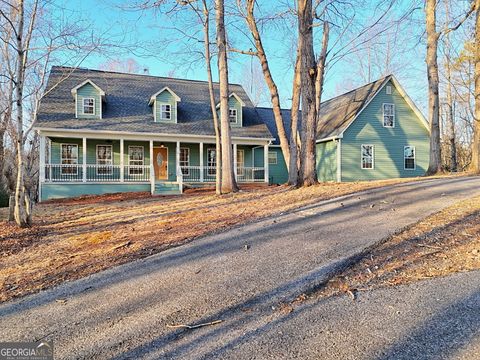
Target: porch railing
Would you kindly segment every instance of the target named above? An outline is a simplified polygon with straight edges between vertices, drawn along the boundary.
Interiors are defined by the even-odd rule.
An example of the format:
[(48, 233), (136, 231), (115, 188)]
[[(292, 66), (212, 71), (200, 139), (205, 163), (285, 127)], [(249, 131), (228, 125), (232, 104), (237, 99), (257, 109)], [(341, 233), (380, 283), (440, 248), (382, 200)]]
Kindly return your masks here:
[[(181, 168), (183, 176), (183, 181), (187, 183), (192, 183), (203, 182), (215, 182), (216, 172), (216, 167), (207, 167), (193, 166), (183, 166)], [(237, 182), (264, 182), (264, 167), (237, 167)], [(203, 171), (203, 178), (200, 177)]]
[[(84, 175), (84, 169), (83, 165), (61, 164), (45, 164), (45, 182), (81, 182), (85, 180), (87, 182), (121, 182), (121, 165), (86, 165)], [(150, 167), (136, 165), (134, 166), (124, 166), (124, 182), (150, 182)]]

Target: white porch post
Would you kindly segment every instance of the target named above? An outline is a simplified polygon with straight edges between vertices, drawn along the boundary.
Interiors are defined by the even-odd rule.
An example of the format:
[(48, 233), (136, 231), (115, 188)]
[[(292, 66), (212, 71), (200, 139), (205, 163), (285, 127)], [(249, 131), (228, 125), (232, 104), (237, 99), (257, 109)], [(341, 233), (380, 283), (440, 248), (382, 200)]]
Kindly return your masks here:
[(204, 146), (202, 141), (199, 145), (200, 149), (200, 163), (199, 161), (200, 167), (200, 182), (204, 183), (204, 167), (203, 150)]
[(149, 151), (150, 151), (149, 155), (150, 159), (150, 175), (151, 189), (151, 193), (153, 194), (155, 190), (155, 177), (154, 170), (153, 147), (153, 140), (150, 140), (149, 147)]
[(39, 201), (41, 201), (42, 197), (42, 185), (45, 180), (45, 136), (41, 135), (40, 134), (39, 143), (39, 178), (40, 176), (39, 183), (39, 190), (38, 188), (39, 194)]
[(269, 164), (268, 160), (269, 146), (267, 143), (264, 147), (264, 180), (268, 185), (269, 181)]
[(124, 182), (124, 138), (120, 139), (120, 182)]
[(237, 180), (237, 171), (238, 173), (237, 164), (237, 145), (235, 142), (233, 145), (233, 163), (235, 180)]
[(85, 182), (87, 181), (87, 138), (85, 137), (83, 137), (82, 148), (82, 181)]
[[(176, 143), (176, 169), (180, 169), (180, 143), (178, 140)], [(176, 173), (176, 176), (180, 175)]]

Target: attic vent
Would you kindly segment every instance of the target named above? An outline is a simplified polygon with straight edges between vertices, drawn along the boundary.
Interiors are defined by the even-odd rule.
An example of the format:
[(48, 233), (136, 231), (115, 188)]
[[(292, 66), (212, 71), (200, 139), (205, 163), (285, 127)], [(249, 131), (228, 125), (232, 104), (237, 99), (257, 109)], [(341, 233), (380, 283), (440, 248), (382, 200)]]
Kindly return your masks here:
[(387, 87), (386, 85), (386, 93), (387, 95), (391, 95), (392, 93), (392, 88), (389, 84)]

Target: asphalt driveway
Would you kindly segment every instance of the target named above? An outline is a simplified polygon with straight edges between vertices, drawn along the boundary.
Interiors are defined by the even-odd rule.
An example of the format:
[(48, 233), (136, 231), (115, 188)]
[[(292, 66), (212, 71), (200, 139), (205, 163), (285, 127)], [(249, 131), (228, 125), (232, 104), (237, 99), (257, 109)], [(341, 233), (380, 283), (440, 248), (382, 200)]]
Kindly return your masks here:
[[(214, 354), (227, 343), (233, 348), (244, 342), (234, 342), (247, 334), (256, 339), (262, 332), (262, 328), (276, 317), (278, 302), (292, 297), (321, 282), (340, 265), (356, 253), (404, 227), (459, 200), (480, 194), (480, 177), (457, 178), (427, 180), (382, 188), (327, 201), (279, 216), (236, 228), (220, 234), (205, 237), (145, 259), (111, 269), (78, 281), (67, 283), (54, 289), (0, 306), (0, 341), (54, 339), (56, 358), (197, 358)], [(167, 328), (167, 324), (200, 323), (221, 319), (221, 324), (193, 331)], [(264, 358), (275, 353), (274, 345), (261, 348), (250, 356)]]

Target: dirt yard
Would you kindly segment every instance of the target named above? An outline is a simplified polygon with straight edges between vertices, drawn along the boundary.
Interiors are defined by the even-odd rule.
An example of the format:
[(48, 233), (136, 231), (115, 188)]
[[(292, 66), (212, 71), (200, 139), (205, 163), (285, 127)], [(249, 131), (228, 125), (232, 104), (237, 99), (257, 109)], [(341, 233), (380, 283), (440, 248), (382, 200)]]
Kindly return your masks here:
[(356, 293), (374, 288), (404, 284), (434, 277), (445, 276), (453, 273), (480, 269), (480, 196), (460, 202), (433, 215), (395, 235), (365, 254), (362, 260), (330, 281), (327, 286), (314, 295), (322, 297), (345, 293), (355, 298)]
[[(328, 183), (302, 189), (290, 189), (286, 186), (251, 188), (232, 195), (216, 196), (210, 191), (200, 191), (188, 193), (183, 196), (159, 196), (153, 197), (148, 194), (120, 194), (54, 201), (36, 206), (34, 210), (34, 226), (22, 230), (4, 220), (0, 220), (0, 302), (48, 288), (68, 280), (74, 280), (119, 264), (141, 258), (190, 241), (200, 236), (220, 231), (233, 226), (280, 213), (323, 200), (371, 188), (383, 186), (409, 180), (390, 180), (386, 181), (350, 183)], [(6, 209), (2, 209), (1, 218), (6, 219)]]

